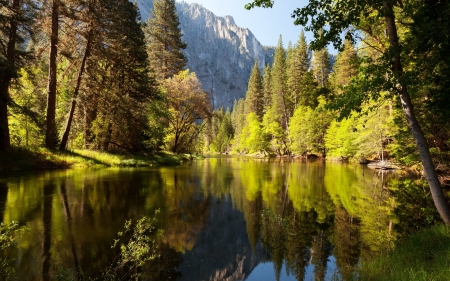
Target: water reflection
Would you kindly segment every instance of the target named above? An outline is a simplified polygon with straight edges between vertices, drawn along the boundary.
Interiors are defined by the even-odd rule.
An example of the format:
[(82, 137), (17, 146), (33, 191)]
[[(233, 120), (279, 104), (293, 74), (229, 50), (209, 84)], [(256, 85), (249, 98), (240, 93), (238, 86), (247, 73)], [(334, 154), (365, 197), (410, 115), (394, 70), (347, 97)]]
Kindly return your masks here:
[(182, 166), (145, 169), (102, 169), (57, 171), (9, 176), (0, 179), (0, 213), (5, 221), (17, 220), (32, 229), (22, 240), (14, 253), (17, 276), (19, 280), (51, 280), (62, 267), (69, 270), (75, 279), (77, 269), (82, 269), (86, 276), (98, 277), (102, 268), (110, 264), (117, 253), (111, 247), (112, 242), (127, 220), (147, 216), (152, 217), (155, 209), (161, 209), (157, 227), (164, 231), (164, 236), (157, 244), (161, 257), (148, 263), (143, 269), (143, 279), (148, 280), (253, 280), (268, 268), (272, 268), (267, 280), (328, 280), (332, 278), (350, 280), (359, 260), (368, 258), (375, 253), (385, 251), (391, 247), (397, 236), (392, 226), (397, 223), (394, 213), (395, 201), (384, 186), (394, 175), (368, 170), (364, 166), (336, 163), (285, 161), (266, 161), (247, 158), (224, 158), (207, 159)]

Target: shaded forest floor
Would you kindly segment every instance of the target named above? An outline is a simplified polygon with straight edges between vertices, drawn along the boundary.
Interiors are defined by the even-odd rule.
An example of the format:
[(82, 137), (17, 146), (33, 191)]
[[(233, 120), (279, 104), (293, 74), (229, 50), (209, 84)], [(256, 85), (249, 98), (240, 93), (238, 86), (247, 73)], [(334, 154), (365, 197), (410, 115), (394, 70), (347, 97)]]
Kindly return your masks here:
[(190, 155), (179, 155), (166, 152), (157, 153), (156, 155), (134, 154), (125, 154), (102, 152), (90, 150), (77, 150), (69, 151), (49, 150), (41, 147), (27, 148), (20, 147), (14, 148), (9, 154), (0, 155), (0, 170), (8, 171), (9, 170), (32, 170), (55, 169), (59, 169), (79, 167), (87, 167), (100, 166), (109, 167), (113, 166), (128, 167), (143, 167), (155, 165), (177, 165), (182, 162), (190, 160)]

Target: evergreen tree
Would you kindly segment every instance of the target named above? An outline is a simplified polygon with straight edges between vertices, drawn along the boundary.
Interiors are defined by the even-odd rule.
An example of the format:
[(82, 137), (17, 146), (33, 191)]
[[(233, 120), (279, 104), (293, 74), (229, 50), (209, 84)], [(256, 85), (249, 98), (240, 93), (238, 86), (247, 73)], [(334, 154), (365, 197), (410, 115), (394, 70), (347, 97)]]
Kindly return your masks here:
[(232, 127), (233, 125), (235, 139), (234, 140), (234, 146), (233, 144), (234, 149), (239, 149), (241, 140), (240, 137), (241, 137), (241, 133), (246, 123), (245, 106), (245, 100), (240, 98), (237, 102), (236, 99), (233, 106), (233, 110), (231, 114)]
[(0, 56), (0, 152), (8, 152), (10, 149), (10, 135), (8, 119), (8, 103), (10, 100), (10, 95), (9, 90), (13, 79), (16, 78), (19, 70), (28, 60), (24, 45), (26, 41), (31, 39), (30, 28), (34, 15), (34, 6), (32, 1), (16, 0), (10, 1), (0, 1)]
[(211, 121), (211, 125), (209, 129), (205, 133), (206, 137), (211, 140), (209, 148), (209, 151), (212, 152), (224, 153), (228, 151), (229, 146), (231, 139), (233, 136), (233, 128), (231, 120), (231, 112), (222, 108), (213, 111)]
[(264, 103), (263, 105), (264, 107), (263, 111), (265, 114), (270, 107), (272, 99), (272, 70), (270, 64), (266, 65), (264, 69), (263, 82), (263, 91)]
[(154, 82), (150, 77), (146, 49), (144, 33), (138, 20), (139, 16), (137, 8), (134, 4), (126, 0), (103, 0), (101, 23), (108, 32), (97, 42), (87, 63), (86, 95), (84, 97), (85, 123), (85, 141), (87, 145), (104, 150), (110, 149), (131, 150), (143, 150), (143, 132), (148, 126), (147, 114), (148, 104), (155, 95)]
[(261, 73), (259, 67), (258, 60), (256, 60), (249, 79), (248, 86), (248, 90), (246, 94), (245, 107), (245, 114), (247, 115), (253, 111), (261, 121), (263, 114), (263, 85)]
[(56, 133), (56, 114), (57, 70), (57, 62), (58, 50), (59, 30), (60, 0), (52, 0), (51, 5), (51, 20), (50, 43), (50, 48), (48, 68), (48, 76), (47, 99), (46, 129), (46, 136), (45, 143), (47, 148), (52, 149), (56, 147), (57, 138)]
[(330, 78), (330, 83), (333, 88), (334, 95), (342, 95), (343, 91), (341, 88), (348, 85), (351, 81), (351, 79), (357, 75), (359, 66), (357, 53), (350, 41), (346, 40), (344, 43), (343, 51), (338, 53), (333, 69), (334, 70)]
[(315, 51), (313, 55), (312, 66), (313, 71), (314, 75), (315, 78), (321, 88), (326, 88), (328, 85), (328, 79), (331, 72), (330, 60), (330, 56), (326, 48), (322, 48), (322, 49)]
[(303, 89), (302, 81), (304, 80), (304, 75), (308, 72), (309, 62), (308, 50), (305, 36), (303, 30), (302, 30), (297, 43), (293, 49), (292, 54), (288, 59), (287, 81), (291, 100), (293, 101), (293, 110), (298, 106), (301, 99), (305, 99), (305, 97), (308, 93), (308, 89)]
[(289, 115), (287, 105), (288, 101), (287, 98), (288, 88), (287, 90), (286, 69), (286, 58), (285, 49), (284, 49), (281, 35), (280, 35), (275, 53), (274, 61), (272, 69), (272, 90), (271, 109), (276, 116), (275, 117), (277, 121), (281, 125), (283, 129), (287, 129), (289, 120)]
[(155, 71), (157, 80), (161, 80), (172, 77), (185, 67), (187, 60), (182, 51), (188, 46), (181, 40), (182, 33), (179, 27), (179, 21), (175, 5), (175, 0), (154, 0), (154, 7), (146, 23), (145, 32), (148, 46), (147, 50), (151, 65)]

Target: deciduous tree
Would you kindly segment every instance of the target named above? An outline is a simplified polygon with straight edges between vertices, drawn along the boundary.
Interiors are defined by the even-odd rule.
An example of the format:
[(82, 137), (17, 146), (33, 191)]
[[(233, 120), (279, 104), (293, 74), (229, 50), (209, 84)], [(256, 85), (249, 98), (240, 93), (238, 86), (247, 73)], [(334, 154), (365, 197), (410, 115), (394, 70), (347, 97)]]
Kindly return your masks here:
[[(376, 1), (310, 0), (307, 6), (294, 10), (295, 24), (307, 25), (306, 30), (313, 31), (315, 40), (311, 44), (312, 48), (318, 50), (322, 49), (331, 41), (336, 48), (341, 48), (343, 41), (341, 34), (345, 32), (345, 38), (353, 41), (361, 30), (365, 36), (373, 39), (377, 43), (372, 46), (381, 53), (379, 58), (366, 68), (367, 72), (361, 77), (359, 86), (350, 88), (357, 91), (363, 89), (367, 92), (379, 93), (382, 88), (398, 95), (405, 118), (414, 138), (435, 205), (446, 225), (450, 225), (450, 208), (444, 196), (430, 153), (428, 144), (416, 115), (410, 94), (411, 80), (405, 71), (407, 60), (401, 46), (405, 43), (399, 35), (398, 24), (403, 15), (400, 13), (411, 11), (424, 11), (426, 7), (419, 5), (415, 7), (416, 1), (409, 2), (384, 0)], [(249, 9), (256, 6), (272, 7), (274, 0), (255, 0), (245, 6)], [(379, 32), (375, 24), (381, 23), (386, 34)], [(361, 96), (360, 101), (369, 97)], [(366, 87), (361, 87), (363, 82)], [(422, 27), (429, 23), (423, 23)]]
[(198, 136), (202, 129), (198, 126), (200, 121), (210, 117), (210, 101), (206, 92), (202, 89), (199, 81), (194, 73), (190, 73), (189, 70), (185, 70), (170, 78), (168, 78), (162, 82), (161, 89), (166, 98), (169, 109), (169, 116), (166, 120), (168, 125), (167, 130), (166, 142), (167, 148), (176, 153), (187, 151), (189, 147)]

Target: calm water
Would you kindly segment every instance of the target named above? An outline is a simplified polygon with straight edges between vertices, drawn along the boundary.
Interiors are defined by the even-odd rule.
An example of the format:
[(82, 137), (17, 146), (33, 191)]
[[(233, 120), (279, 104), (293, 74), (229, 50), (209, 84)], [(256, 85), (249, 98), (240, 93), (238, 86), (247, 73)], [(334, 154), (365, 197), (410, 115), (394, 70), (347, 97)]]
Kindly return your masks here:
[(63, 268), (71, 270), (81, 267), (87, 276), (98, 276), (101, 269), (110, 264), (115, 255), (115, 250), (111, 248), (113, 240), (122, 229), (126, 220), (154, 215), (154, 210), (159, 208), (158, 227), (165, 232), (159, 244), (160, 259), (149, 263), (143, 270), (147, 280), (276, 280), (278, 275), (280, 280), (347, 280), (358, 262), (391, 247), (397, 236), (393, 229), (396, 220), (393, 214), (395, 203), (383, 187), (396, 175), (379, 173), (357, 164), (349, 164), (296, 161), (292, 162), (259, 160), (250, 158), (209, 158), (180, 166), (137, 169), (80, 169), (8, 175), (0, 177), (0, 219), (6, 222), (14, 220), (32, 229), (21, 240), (13, 254), (18, 280), (51, 280)]

